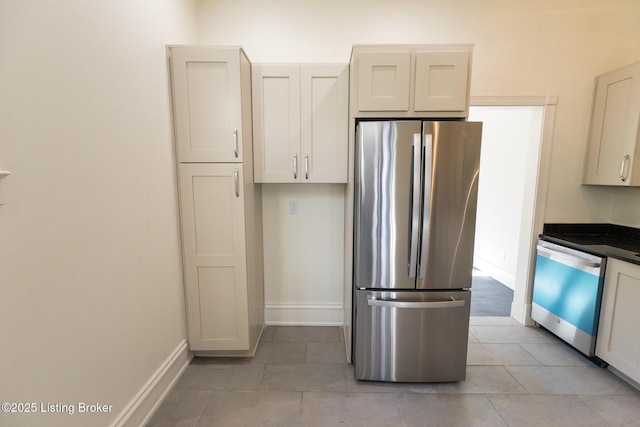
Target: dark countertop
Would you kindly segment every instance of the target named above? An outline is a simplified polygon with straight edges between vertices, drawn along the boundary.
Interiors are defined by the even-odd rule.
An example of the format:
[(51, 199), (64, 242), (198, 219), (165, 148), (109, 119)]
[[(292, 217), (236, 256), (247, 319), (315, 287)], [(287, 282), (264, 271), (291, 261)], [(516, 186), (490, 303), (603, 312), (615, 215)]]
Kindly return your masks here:
[(545, 224), (540, 238), (548, 241), (599, 256), (614, 258), (640, 265), (640, 229), (612, 224)]

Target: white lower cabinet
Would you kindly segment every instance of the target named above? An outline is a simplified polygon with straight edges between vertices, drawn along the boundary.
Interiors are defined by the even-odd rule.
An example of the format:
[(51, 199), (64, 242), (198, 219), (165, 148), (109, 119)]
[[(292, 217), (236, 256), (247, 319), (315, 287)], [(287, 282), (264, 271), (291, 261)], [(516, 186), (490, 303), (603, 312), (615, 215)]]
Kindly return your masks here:
[(640, 313), (638, 309), (640, 301), (640, 266), (615, 259), (609, 258), (607, 262), (601, 312), (596, 348), (596, 355), (616, 369), (636, 382), (640, 383), (640, 335), (637, 330), (640, 323)]
[(263, 321), (261, 258), (261, 222), (255, 219), (260, 217), (255, 211), (260, 208), (260, 191), (254, 191), (254, 185), (249, 179), (245, 182), (242, 164), (219, 164), (179, 164), (180, 198), (188, 334), (190, 349), (196, 352), (253, 352), (262, 329)]

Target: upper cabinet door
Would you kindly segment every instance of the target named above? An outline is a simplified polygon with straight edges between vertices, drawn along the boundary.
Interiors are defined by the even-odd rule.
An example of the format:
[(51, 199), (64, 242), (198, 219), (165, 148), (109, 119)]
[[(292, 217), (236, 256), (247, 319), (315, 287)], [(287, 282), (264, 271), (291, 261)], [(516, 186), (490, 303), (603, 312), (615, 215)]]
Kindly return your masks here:
[(241, 102), (242, 98), (240, 57), (243, 52), (238, 48), (171, 47), (171, 64), (175, 127), (178, 162), (242, 162), (242, 119)]
[(415, 90), (414, 111), (466, 111), (468, 100), (469, 52), (416, 52), (415, 79)]
[(300, 145), (301, 165), (300, 173), (302, 182), (317, 183), (347, 183), (348, 121), (348, 66), (341, 64), (329, 64), (309, 65), (303, 64), (301, 68), (301, 141)]
[(593, 105), (584, 180), (584, 184), (591, 184), (625, 186), (640, 186), (640, 174), (637, 170), (636, 152), (638, 145), (638, 130), (640, 114), (640, 62), (597, 77)]
[(409, 111), (411, 52), (406, 52), (374, 52), (360, 53), (358, 60), (358, 110), (363, 111)]
[(301, 160), (299, 151), (300, 131), (300, 69), (298, 65), (286, 65), (254, 64), (252, 71), (252, 98), (254, 134), (255, 143), (254, 148), (254, 177), (256, 182), (274, 182), (283, 183), (298, 182), (300, 178), (300, 170)]

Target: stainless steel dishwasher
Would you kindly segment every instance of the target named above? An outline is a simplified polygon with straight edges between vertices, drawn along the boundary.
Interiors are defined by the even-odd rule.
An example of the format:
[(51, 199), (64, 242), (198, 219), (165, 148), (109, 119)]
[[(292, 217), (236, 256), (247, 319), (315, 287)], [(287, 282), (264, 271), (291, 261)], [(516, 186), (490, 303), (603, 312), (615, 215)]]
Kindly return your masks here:
[(589, 357), (595, 356), (595, 344), (601, 304), (606, 258), (590, 254), (539, 239), (537, 252), (532, 304), (532, 319)]

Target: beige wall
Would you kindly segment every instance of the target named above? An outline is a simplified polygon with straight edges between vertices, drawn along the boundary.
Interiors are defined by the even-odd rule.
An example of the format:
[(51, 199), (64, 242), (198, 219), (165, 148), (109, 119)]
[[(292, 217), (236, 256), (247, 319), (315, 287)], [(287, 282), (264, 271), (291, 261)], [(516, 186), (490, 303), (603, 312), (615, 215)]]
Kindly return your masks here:
[(0, 425), (97, 426), (113, 422), (186, 338), (168, 82), (164, 44), (195, 41), (195, 3), (181, 0), (27, 1), (0, 1), (0, 167), (13, 173), (1, 183), (6, 203), (0, 210), (0, 402), (28, 402), (77, 405), (78, 401), (113, 405), (112, 411), (103, 415), (69, 414), (0, 414)]
[[(640, 59), (640, 3), (636, 0), (548, 0), (532, 2), (516, 2), (509, 0), (404, 0), (392, 3), (382, 0), (328, 0), (313, 3), (293, 0), (251, 1), (223, 0), (199, 0), (199, 37), (201, 43), (242, 45), (253, 62), (348, 62), (352, 44), (401, 43), (475, 43), (471, 90), (471, 96), (540, 96), (553, 95), (558, 96), (545, 222), (616, 222), (639, 227), (640, 190), (591, 188), (580, 186), (594, 76)], [(265, 198), (265, 221), (279, 222), (290, 228), (292, 219), (286, 212), (270, 210), (268, 193)], [(283, 287), (306, 285), (271, 281), (266, 277), (266, 297), (279, 295)], [(309, 286), (299, 302), (313, 301), (317, 293)], [(299, 255), (285, 250), (277, 256), (293, 260)], [(268, 235), (264, 237), (266, 248), (275, 244)], [(287, 248), (296, 246), (286, 240), (277, 242)], [(294, 270), (310, 262), (286, 266)], [(334, 249), (341, 252), (342, 246), (336, 241)], [(327, 285), (342, 287), (341, 283)]]
[[(265, 291), (265, 321), (272, 324), (343, 324), (342, 308), (344, 249), (344, 184), (263, 184), (263, 208)], [(298, 214), (289, 214), (289, 201), (295, 201), (298, 205)]]
[[(199, 0), (200, 42), (210, 44), (242, 44), (253, 62), (348, 62), (351, 44), (395, 43), (475, 43), (471, 91), (471, 96), (558, 96), (558, 105), (547, 211), (547, 221), (605, 221), (609, 219), (609, 195), (580, 186), (594, 75), (640, 60), (640, 4), (635, 0), (603, 0), (517, 2), (506, 0), (477, 1), (473, 0), (405, 0), (394, 3), (378, 0), (327, 1), (313, 3), (290, 0), (257, 1)], [(632, 190), (627, 195), (635, 200), (639, 195)]]

